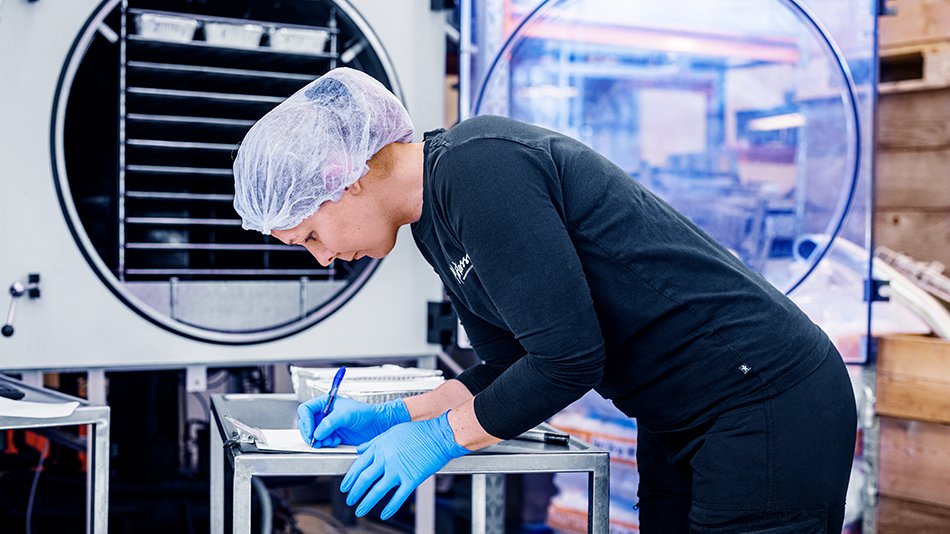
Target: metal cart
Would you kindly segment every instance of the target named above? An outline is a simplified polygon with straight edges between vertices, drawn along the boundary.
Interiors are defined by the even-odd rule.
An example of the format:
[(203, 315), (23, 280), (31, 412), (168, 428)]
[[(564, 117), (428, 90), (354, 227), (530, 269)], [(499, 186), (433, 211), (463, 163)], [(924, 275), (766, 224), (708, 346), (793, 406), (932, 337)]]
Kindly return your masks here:
[[(252, 426), (277, 427), (293, 427), (298, 402), (293, 395), (273, 394), (269, 395), (212, 395), (211, 466), (211, 533), (225, 532), (229, 523), (234, 533), (249, 533), (251, 529), (252, 476), (289, 476), (344, 475), (356, 457), (354, 453), (322, 454), (260, 452), (253, 444), (241, 443), (225, 447), (224, 442), (238, 433), (225, 415)], [(485, 478), (492, 474), (542, 472), (587, 472), (590, 497), (588, 503), (588, 533), (606, 534), (608, 530), (609, 478), (609, 458), (606, 452), (572, 439), (568, 446), (521, 441), (504, 442), (450, 462), (438, 474), (473, 475), (473, 533), (486, 533), (485, 509), (487, 500)]]
[[(0, 374), (0, 381), (25, 393), (24, 401), (54, 403), (79, 402), (79, 405), (71, 415), (65, 417), (49, 418), (0, 416), (0, 429), (40, 429), (64, 426), (89, 425), (89, 433), (84, 443), (89, 465), (87, 469), (87, 498), (86, 502), (87, 516), (87, 533), (104, 534), (108, 531), (109, 461), (109, 439), (110, 407), (95, 405), (81, 399), (43, 388), (29, 385), (23, 382)], [(50, 439), (83, 445), (82, 440), (69, 440), (66, 434), (55, 434), (48, 432), (44, 432)]]

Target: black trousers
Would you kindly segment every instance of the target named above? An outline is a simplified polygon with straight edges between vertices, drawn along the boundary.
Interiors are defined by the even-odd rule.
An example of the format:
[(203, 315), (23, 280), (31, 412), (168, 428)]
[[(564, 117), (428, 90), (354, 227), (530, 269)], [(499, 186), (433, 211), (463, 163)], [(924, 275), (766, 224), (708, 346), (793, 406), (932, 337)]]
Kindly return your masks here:
[(640, 529), (643, 534), (705, 533), (819, 533), (837, 534), (841, 532), (845, 501), (856, 437), (856, 413), (854, 396), (845, 366), (838, 355), (833, 351), (815, 371), (793, 387), (763, 401), (729, 410), (709, 421), (691, 428), (656, 433), (639, 425), (637, 458), (640, 475), (639, 499)]

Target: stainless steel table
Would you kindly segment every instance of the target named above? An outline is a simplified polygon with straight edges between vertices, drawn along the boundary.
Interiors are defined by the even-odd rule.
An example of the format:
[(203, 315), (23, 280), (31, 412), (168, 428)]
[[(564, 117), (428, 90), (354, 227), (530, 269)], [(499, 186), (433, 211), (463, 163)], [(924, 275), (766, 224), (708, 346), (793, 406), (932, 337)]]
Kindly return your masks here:
[(108, 528), (109, 436), (110, 410), (108, 406), (94, 405), (85, 400), (47, 389), (31, 386), (23, 382), (0, 374), (0, 381), (19, 389), (27, 395), (21, 400), (37, 402), (59, 403), (77, 401), (79, 405), (73, 413), (67, 417), (51, 418), (20, 417), (0, 416), (0, 429), (38, 429), (63, 426), (88, 425), (89, 431), (85, 445), (89, 464), (87, 470), (87, 533), (105, 534)]
[[(278, 453), (258, 451), (253, 444), (243, 443), (225, 447), (223, 442), (238, 435), (236, 429), (224, 417), (229, 416), (249, 425), (261, 428), (292, 428), (295, 424), (297, 402), (293, 395), (212, 395), (211, 464), (211, 533), (222, 533), (229, 522), (234, 533), (249, 534), (251, 529), (251, 505), (252, 477), (277, 476), (344, 475), (357, 455), (350, 453)], [(604, 534), (608, 533), (609, 479), (609, 458), (607, 453), (573, 439), (567, 447), (526, 441), (507, 441), (451, 461), (437, 473), (474, 475), (473, 502), (482, 507), (486, 501), (484, 474), (544, 472), (588, 472), (589, 489), (588, 512), (590, 533)], [(472, 533), (485, 533), (484, 514), (473, 514)], [(230, 508), (231, 521), (227, 522), (226, 508)]]

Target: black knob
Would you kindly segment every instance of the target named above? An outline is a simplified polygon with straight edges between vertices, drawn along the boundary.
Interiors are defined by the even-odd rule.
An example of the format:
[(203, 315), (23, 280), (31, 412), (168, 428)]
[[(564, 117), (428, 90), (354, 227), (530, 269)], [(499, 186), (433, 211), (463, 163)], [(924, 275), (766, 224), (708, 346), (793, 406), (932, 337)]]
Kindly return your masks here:
[(14, 329), (12, 325), (7, 324), (2, 327), (2, 335), (5, 337), (11, 337), (14, 333)]

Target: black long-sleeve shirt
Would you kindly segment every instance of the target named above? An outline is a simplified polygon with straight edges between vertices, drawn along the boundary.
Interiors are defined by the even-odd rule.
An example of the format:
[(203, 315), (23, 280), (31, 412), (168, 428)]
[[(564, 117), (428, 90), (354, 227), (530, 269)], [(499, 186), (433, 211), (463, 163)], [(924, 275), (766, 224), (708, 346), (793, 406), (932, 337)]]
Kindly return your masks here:
[(816, 368), (834, 348), (826, 336), (792, 302), (696, 226), (599, 154), (569, 137), (504, 118), (484, 116), (426, 134), (423, 212), (411, 229), (419, 249), (444, 282), (475, 351), (484, 363), (465, 371), (458, 379), (475, 395), (475, 415), (485, 430), (498, 438), (510, 438), (548, 418), (592, 388), (653, 431), (687, 426), (733, 403), (775, 394), (793, 385)]

